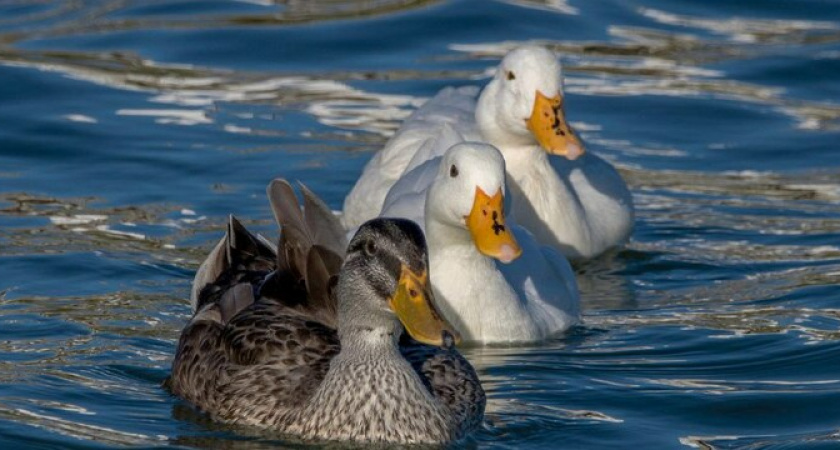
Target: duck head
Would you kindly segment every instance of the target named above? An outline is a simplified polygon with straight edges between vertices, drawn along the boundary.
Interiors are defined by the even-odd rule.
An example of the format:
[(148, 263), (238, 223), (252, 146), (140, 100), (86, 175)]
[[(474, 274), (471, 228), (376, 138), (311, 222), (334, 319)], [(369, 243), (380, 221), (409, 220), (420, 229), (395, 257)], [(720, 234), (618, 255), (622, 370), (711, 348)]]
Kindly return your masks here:
[(505, 213), (505, 162), (500, 152), (493, 146), (480, 143), (466, 142), (454, 145), (444, 154), (435, 179), (427, 194), (425, 211), (428, 231), (431, 221), (446, 226), (450, 229), (460, 229), (467, 230), (479, 252), (508, 264), (521, 255), (521, 250), (506, 222)]
[(564, 110), (563, 75), (560, 63), (551, 51), (537, 46), (524, 46), (509, 52), (501, 62), (494, 77), (481, 93), (476, 111), (476, 120), (483, 135), (489, 142), (501, 147), (531, 145), (536, 143), (550, 154), (562, 155), (572, 160), (584, 154), (584, 146), (567, 122)]
[(375, 341), (386, 335), (396, 342), (405, 329), (413, 339), (423, 343), (442, 346), (450, 335), (456, 344), (460, 341), (460, 334), (439, 314), (429, 282), (427, 250), (425, 238), (419, 226), (412, 221), (401, 219), (377, 218), (363, 224), (351, 240), (337, 285), (338, 307), (338, 330), (343, 342), (348, 335), (360, 335)]

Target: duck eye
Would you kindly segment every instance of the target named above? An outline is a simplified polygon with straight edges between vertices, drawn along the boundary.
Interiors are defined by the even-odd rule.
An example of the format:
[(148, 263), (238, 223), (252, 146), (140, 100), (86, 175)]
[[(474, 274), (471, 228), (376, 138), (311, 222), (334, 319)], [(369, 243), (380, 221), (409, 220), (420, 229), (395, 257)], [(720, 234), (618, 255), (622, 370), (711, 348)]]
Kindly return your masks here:
[(459, 171), (457, 167), (453, 164), (454, 165), (451, 165), (449, 173), (450, 175), (450, 177), (454, 178), (458, 176), (459, 175)]
[(516, 78), (514, 73), (511, 71), (507, 71), (507, 80), (513, 80)]
[(377, 253), (378, 249), (374, 241), (372, 239), (366, 241), (363, 248), (367, 256), (373, 256)]

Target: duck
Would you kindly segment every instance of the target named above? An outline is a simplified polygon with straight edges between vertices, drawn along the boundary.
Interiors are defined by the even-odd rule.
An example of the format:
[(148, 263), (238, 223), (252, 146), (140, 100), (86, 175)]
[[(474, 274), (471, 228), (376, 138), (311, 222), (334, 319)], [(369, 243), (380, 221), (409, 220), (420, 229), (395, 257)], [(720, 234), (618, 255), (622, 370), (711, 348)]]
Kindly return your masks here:
[(442, 317), (431, 289), (426, 242), (420, 226), (406, 219), (375, 218), (363, 224), (345, 247), (343, 228), (326, 205), (303, 186), (303, 213), (290, 183), (278, 178), (268, 188), (272, 209), (282, 228), (279, 244), (273, 247), (265, 238), (251, 233), (231, 215), (224, 238), (213, 249), (195, 276), (194, 313), (180, 336), (167, 386), (173, 394), (220, 422), (263, 429), (304, 440), (391, 444), (448, 444), (463, 438), (482, 423), (486, 398), (474, 368), (454, 347), (461, 340), (457, 330)]
[(381, 216), (405, 218), (423, 225), (429, 248), (430, 274), (436, 299), (444, 316), (461, 334), (465, 342), (483, 345), (532, 343), (558, 336), (580, 321), (580, 297), (574, 272), (568, 260), (553, 248), (541, 245), (529, 231), (506, 217), (505, 212), (515, 200), (506, 195), (505, 159), (499, 151), (488, 143), (462, 142), (454, 145), (441, 156), (427, 161), (409, 172), (394, 185), (386, 197)]
[(562, 66), (553, 52), (540, 46), (526, 45), (512, 50), (502, 59), (493, 77), (480, 93), (476, 87), (445, 88), (411, 115), (386, 144), (366, 165), (360, 177), (345, 199), (342, 220), (345, 227), (352, 228), (367, 219), (379, 215), (387, 193), (400, 178), (427, 160), (440, 156), (457, 141), (475, 141), (489, 143), (501, 152), (506, 162), (511, 195), (515, 200), (510, 214), (519, 225), (529, 230), (540, 244), (555, 248), (573, 262), (591, 259), (625, 243), (631, 237), (634, 221), (634, 209), (631, 193), (618, 171), (606, 161), (589, 151), (566, 119)]

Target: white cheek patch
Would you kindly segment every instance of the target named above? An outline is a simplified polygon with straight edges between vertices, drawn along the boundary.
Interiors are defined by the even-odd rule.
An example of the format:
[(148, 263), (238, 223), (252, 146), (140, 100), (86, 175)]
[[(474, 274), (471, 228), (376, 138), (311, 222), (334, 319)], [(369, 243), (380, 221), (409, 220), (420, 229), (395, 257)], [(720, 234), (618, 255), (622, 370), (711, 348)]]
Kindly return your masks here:
[(512, 123), (517, 131), (521, 128), (526, 132), (524, 120), (528, 118), (532, 109), (533, 99), (529, 99), (528, 96), (522, 95), (517, 91), (512, 88), (507, 88), (502, 91), (503, 93), (497, 106), (499, 110), (498, 113), (503, 118), (506, 123)]

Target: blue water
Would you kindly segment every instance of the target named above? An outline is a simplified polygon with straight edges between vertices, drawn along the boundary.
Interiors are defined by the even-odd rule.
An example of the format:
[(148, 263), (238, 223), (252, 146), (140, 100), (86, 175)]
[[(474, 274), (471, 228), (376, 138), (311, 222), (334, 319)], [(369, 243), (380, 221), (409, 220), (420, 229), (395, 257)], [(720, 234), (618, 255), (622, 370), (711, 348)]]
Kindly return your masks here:
[(159, 385), (168, 372), (176, 340), (189, 314), (188, 297), (192, 273), (220, 235), (229, 212), (260, 232), (276, 235), (263, 190), (274, 176), (304, 180), (337, 210), (365, 163), (412, 109), (445, 85), (481, 84), (509, 46), (530, 40), (549, 45), (559, 53), (567, 71), (567, 114), (592, 151), (615, 163), (631, 187), (637, 207), (637, 227), (628, 247), (578, 268), (586, 322), (569, 335), (537, 347), (464, 349), (478, 370), (489, 396), (486, 425), (465, 446), (473, 448), (840, 448), (840, 159), (840, 8), (835, 1), (614, 0), (426, 1), (31, 1), (0, 1), (0, 448), (47, 448), (283, 446), (277, 438), (216, 426), (167, 394)]

